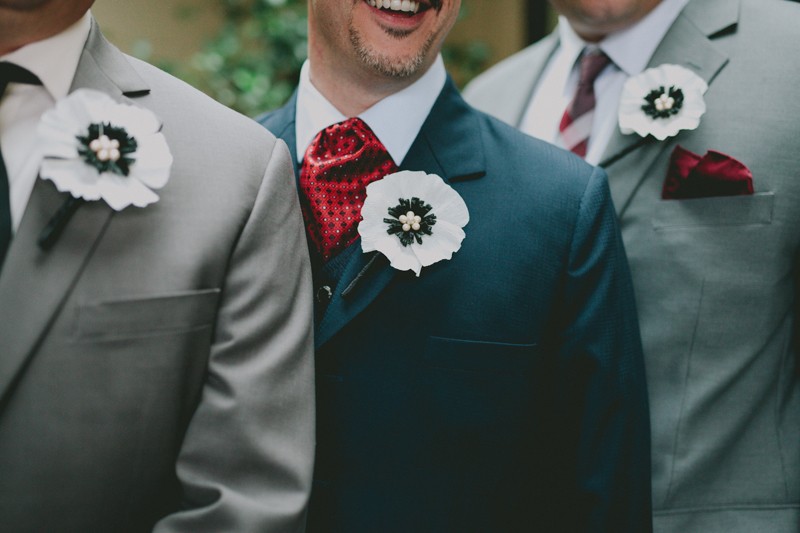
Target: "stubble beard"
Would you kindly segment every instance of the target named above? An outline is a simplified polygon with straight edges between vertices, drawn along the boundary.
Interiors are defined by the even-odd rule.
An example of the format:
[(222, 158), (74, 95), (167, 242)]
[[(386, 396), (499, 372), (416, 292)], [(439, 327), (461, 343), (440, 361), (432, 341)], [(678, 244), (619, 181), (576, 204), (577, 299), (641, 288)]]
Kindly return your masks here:
[[(422, 67), (436, 37), (431, 34), (417, 53), (407, 58), (392, 58), (366, 45), (359, 32), (351, 26), (349, 30), (350, 42), (363, 64), (379, 75), (396, 79), (404, 79), (416, 75)], [(386, 30), (389, 35), (397, 39), (401, 39), (407, 36), (410, 32)]]

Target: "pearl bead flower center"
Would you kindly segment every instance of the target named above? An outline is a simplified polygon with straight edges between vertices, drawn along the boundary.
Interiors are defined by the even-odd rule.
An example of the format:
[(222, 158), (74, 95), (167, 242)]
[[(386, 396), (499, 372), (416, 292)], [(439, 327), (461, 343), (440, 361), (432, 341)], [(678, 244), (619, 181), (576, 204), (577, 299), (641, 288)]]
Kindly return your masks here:
[(106, 135), (101, 135), (101, 136), (93, 140), (89, 144), (89, 148), (95, 153), (98, 160), (102, 162), (116, 162), (121, 158), (120, 143), (117, 139), (111, 139)]
[(657, 111), (661, 112), (668, 111), (672, 109), (675, 103), (675, 99), (671, 97), (666, 93), (662, 93), (653, 103)]
[(414, 211), (409, 211), (404, 215), (400, 215), (398, 218), (402, 225), (403, 232), (415, 231), (419, 231), (421, 226), (420, 224), (423, 219), (419, 216), (415, 215)]

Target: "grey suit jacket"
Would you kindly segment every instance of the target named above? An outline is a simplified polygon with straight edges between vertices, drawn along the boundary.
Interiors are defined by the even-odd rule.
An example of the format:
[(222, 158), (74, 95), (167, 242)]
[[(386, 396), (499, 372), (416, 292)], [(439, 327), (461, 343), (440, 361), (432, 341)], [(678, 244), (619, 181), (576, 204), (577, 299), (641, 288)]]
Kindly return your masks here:
[[(607, 172), (633, 274), (643, 340), (651, 402), (655, 531), (681, 533), (787, 533), (800, 531), (800, 382), (797, 361), (798, 261), (800, 224), (800, 100), (796, 96), (800, 73), (796, 63), (800, 6), (789, 2), (757, 0), (692, 0), (671, 28), (652, 58), (651, 67), (669, 62), (690, 68), (708, 81), (707, 112), (696, 130), (630, 150), (638, 138), (615, 133), (605, 155)], [(702, 156), (708, 150), (722, 151), (745, 163), (754, 174), (755, 195), (665, 201), (660, 199), (671, 153), (677, 144)], [(471, 104), (517, 126), (541, 71), (558, 43), (555, 33), (485, 73), (465, 93)]]
[(292, 164), (287, 148), (255, 123), (228, 110), (159, 70), (125, 56), (107, 42), (94, 23), (74, 80), (73, 89), (88, 87), (151, 110), (163, 121), (163, 131), (175, 159), (170, 179), (154, 205), (114, 212), (101, 200), (81, 205), (54, 248), (44, 252), (36, 246), (37, 236), (65, 198), (49, 181), (38, 180), (0, 276), (0, 531), (15, 532), (217, 532), (302, 532), (313, 456), (312, 298), (306, 245), (292, 177)]

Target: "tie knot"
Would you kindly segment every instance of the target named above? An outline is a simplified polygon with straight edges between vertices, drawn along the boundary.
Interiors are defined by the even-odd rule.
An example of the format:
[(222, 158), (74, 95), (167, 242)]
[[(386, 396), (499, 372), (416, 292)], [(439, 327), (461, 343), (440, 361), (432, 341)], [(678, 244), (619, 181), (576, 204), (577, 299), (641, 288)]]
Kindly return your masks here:
[(353, 117), (341, 122), (331, 125), (320, 131), (309, 146), (305, 155), (307, 159), (316, 160), (324, 160), (344, 156), (352, 156), (358, 154), (367, 146), (382, 146), (372, 130), (364, 121), (357, 117)]
[(592, 50), (585, 50), (580, 59), (580, 66), (579, 85), (588, 85), (593, 84), (596, 78), (611, 61), (610, 58), (601, 50), (596, 49)]
[(305, 199), (304, 210), (309, 238), (314, 242), (323, 260), (327, 261), (358, 238), (357, 228), (367, 185), (398, 169), (383, 145), (368, 125), (359, 118), (351, 118), (342, 122), (327, 127), (318, 134), (307, 149), (300, 171), (300, 188)]

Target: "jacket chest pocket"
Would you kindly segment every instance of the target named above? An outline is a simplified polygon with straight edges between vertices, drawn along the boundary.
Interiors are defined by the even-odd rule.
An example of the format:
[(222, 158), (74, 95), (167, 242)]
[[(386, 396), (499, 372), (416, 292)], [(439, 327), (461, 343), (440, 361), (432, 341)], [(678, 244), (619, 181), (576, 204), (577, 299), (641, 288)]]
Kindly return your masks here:
[(534, 386), (535, 368), (537, 364), (537, 346), (533, 344), (510, 344), (431, 337), (427, 343), (423, 361), (423, 388), (432, 422), (442, 427), (461, 428), (465, 430), (504, 425), (517, 417), (521, 410), (527, 409)]
[(97, 342), (157, 336), (187, 332), (208, 328), (213, 325), (220, 293), (219, 289), (180, 292), (172, 294), (106, 301), (80, 306), (77, 310), (74, 332), (74, 337), (81, 341)]
[(714, 197), (682, 200), (663, 200), (656, 204), (652, 220), (653, 228), (657, 231), (694, 227), (713, 226), (734, 226), (767, 225), (772, 224), (775, 195), (772, 191), (750, 195)]

